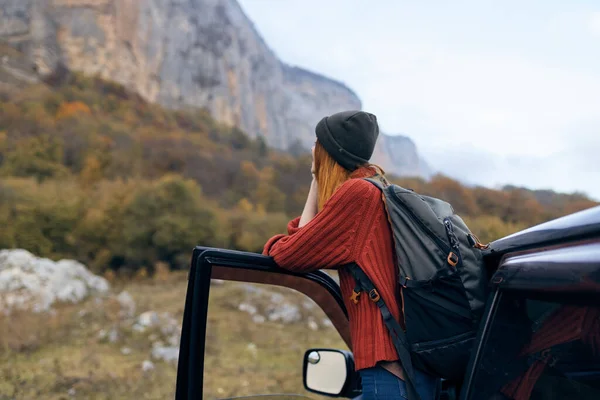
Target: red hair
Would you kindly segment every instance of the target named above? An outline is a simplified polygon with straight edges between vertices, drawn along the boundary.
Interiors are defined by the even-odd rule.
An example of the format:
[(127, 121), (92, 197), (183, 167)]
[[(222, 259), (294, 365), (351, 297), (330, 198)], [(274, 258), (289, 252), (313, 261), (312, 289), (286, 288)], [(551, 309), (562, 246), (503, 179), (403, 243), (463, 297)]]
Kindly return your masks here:
[(315, 165), (315, 176), (317, 180), (318, 188), (318, 210), (321, 210), (326, 202), (344, 182), (350, 179), (351, 172), (343, 167), (335, 161), (318, 141), (316, 141), (314, 153)]
[[(341, 185), (351, 177), (352, 171), (345, 168), (335, 161), (317, 139), (314, 152), (315, 170), (315, 175), (318, 186), (318, 211), (322, 210), (323, 206)], [(371, 166), (376, 168), (380, 174), (384, 175), (384, 171), (379, 167), (368, 163), (363, 166)]]

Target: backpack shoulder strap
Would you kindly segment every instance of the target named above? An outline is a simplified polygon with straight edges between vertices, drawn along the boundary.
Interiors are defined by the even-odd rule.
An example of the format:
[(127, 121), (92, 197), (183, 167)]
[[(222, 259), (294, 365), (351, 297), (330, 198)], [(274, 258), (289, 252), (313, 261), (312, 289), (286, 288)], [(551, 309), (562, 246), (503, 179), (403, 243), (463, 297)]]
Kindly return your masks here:
[(390, 185), (386, 178), (382, 175), (377, 174), (373, 176), (368, 178), (362, 178), (367, 181), (368, 181), (383, 191), (386, 187)]
[(377, 174), (373, 176), (368, 178), (361, 178), (363, 179), (370, 182), (381, 190), (383, 191), (385, 189), (390, 186), (395, 186), (393, 187), (399, 188), (404, 191), (407, 191), (415, 193), (414, 190), (405, 188), (401, 186), (396, 184), (390, 183), (384, 175)]
[(409, 400), (421, 400), (415, 388), (415, 377), (411, 357), (409, 351), (409, 345), (405, 333), (398, 322), (393, 316), (370, 279), (355, 262), (346, 266), (356, 282), (357, 288), (367, 293), (370, 300), (374, 302), (378, 307), (382, 315), (383, 319), (390, 334), (399, 357), (403, 369), (406, 374), (406, 382)]

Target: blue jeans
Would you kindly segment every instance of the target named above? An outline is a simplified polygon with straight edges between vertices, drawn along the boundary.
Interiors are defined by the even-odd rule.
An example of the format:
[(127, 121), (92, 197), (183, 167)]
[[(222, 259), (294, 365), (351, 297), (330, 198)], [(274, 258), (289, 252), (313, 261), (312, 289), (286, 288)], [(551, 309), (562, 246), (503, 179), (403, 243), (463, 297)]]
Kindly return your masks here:
[[(385, 400), (408, 399), (407, 390), (405, 382), (380, 366), (376, 366), (371, 368), (365, 369), (359, 371), (362, 382), (362, 400)], [(422, 400), (435, 400), (437, 393), (438, 379), (415, 369), (415, 381), (416, 390)]]

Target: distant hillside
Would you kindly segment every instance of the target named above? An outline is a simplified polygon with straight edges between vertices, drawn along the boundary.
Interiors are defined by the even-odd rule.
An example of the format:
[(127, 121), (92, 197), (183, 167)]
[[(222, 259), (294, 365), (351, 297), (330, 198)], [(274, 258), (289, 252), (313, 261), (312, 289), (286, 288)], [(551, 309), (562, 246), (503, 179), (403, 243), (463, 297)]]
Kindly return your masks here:
[[(271, 235), (284, 231), (288, 221), (301, 213), (310, 183), (310, 155), (304, 152), (297, 157), (269, 147), (262, 137), (250, 138), (241, 130), (216, 122), (206, 110), (169, 110), (148, 102), (119, 84), (64, 71), (47, 77), (47, 84), (24, 85), (18, 89), (0, 89), (0, 227), (0, 248), (23, 248), (44, 257), (78, 259), (98, 271), (108, 268), (152, 268), (160, 260), (180, 269), (188, 266), (190, 248), (198, 244), (258, 252)], [(448, 199), (483, 241), (489, 241), (541, 222), (596, 205), (584, 196), (559, 194), (510, 188), (501, 191), (478, 187), (470, 188), (444, 176), (436, 176), (429, 180), (389, 176), (391, 180), (422, 193)]]
[(564, 207), (575, 202), (583, 202), (590, 201), (586, 194), (577, 192), (569, 194), (558, 193), (550, 189), (534, 190), (523, 187), (519, 187), (512, 185), (505, 185), (503, 188), (504, 191), (520, 191), (528, 194), (534, 197), (542, 206), (549, 207), (555, 207), (559, 208)]

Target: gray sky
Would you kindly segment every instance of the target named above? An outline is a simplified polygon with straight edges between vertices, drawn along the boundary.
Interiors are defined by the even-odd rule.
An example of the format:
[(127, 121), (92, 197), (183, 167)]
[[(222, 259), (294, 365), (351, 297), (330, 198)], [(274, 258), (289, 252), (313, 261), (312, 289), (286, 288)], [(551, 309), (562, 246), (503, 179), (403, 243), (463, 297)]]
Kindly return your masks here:
[(406, 134), (414, 140), (423, 156), (433, 168), (465, 182), (495, 187), (505, 183), (570, 192), (583, 191), (600, 201), (600, 2), (596, 0), (413, 1), (395, 0), (238, 0), (270, 46), (284, 62), (306, 68), (344, 82), (356, 92), (363, 102), (363, 108), (377, 115), (383, 131), (390, 134)]

